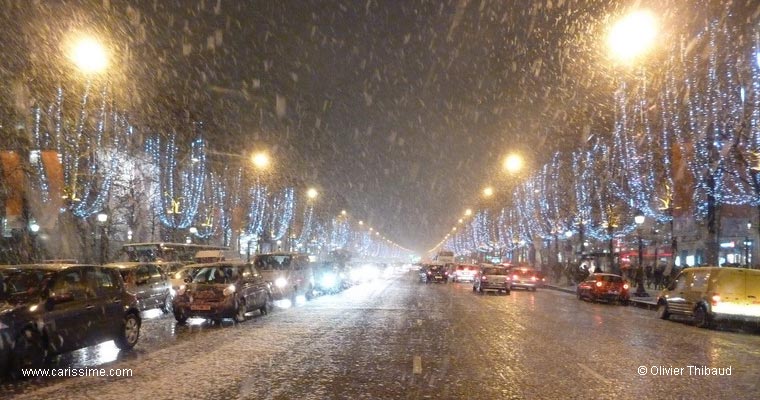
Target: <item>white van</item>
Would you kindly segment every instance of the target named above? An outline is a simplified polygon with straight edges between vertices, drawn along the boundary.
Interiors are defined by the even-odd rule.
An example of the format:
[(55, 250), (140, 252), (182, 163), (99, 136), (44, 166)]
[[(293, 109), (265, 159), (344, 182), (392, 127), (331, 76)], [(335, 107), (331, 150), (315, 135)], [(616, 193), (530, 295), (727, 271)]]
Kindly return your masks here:
[(681, 315), (693, 318), (698, 327), (712, 327), (715, 322), (723, 320), (732, 320), (760, 322), (760, 270), (722, 267), (701, 267), (684, 269), (667, 288), (663, 290), (658, 298), (658, 318), (667, 319), (672, 315)]
[(279, 253), (271, 253), (259, 254), (255, 256), (254, 263), (255, 267), (260, 271), (264, 279), (271, 283), (273, 295), (276, 300), (283, 299), (288, 299), (295, 300), (296, 296), (303, 295), (308, 299), (312, 297), (314, 293), (315, 285), (314, 273), (309, 258), (306, 254), (278, 252)]

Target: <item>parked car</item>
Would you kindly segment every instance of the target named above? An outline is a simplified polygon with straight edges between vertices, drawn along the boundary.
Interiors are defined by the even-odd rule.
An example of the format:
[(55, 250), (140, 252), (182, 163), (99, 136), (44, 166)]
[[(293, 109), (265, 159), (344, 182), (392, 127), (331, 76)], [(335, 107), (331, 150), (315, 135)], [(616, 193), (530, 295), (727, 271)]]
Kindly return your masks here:
[(2, 267), (0, 287), (0, 371), (7, 371), (17, 377), (22, 368), (39, 368), (43, 366), (46, 358), (111, 340), (121, 349), (131, 349), (139, 340), (141, 322), (136, 297), (127, 291), (120, 275), (115, 269), (91, 265), (51, 264), (30, 265)]
[(472, 282), (474, 279), (478, 269), (477, 265), (469, 265), (461, 264), (457, 265), (450, 275), (453, 282)]
[(538, 274), (536, 270), (528, 268), (512, 268), (510, 272), (511, 276), (511, 284), (512, 288), (520, 288), (532, 291), (535, 291), (537, 287), (541, 284), (541, 279)]
[(594, 273), (589, 276), (577, 286), (577, 297), (582, 300), (587, 299), (591, 301), (596, 301), (600, 300), (610, 302), (618, 302), (623, 304), (627, 304), (629, 297), (629, 284), (619, 275), (604, 273)]
[(217, 322), (224, 318), (232, 318), (237, 322), (243, 322), (246, 318), (246, 313), (253, 310), (259, 310), (262, 315), (267, 314), (273, 306), (273, 299), (270, 285), (253, 265), (246, 263), (224, 262), (204, 264), (191, 283), (181, 285), (173, 301), (173, 308), (175, 319), (180, 323), (184, 323), (189, 317), (201, 317)]
[(659, 318), (667, 319), (672, 315), (679, 315), (691, 317), (699, 327), (709, 328), (719, 321), (735, 321), (760, 322), (760, 271), (740, 268), (716, 267), (685, 268), (667, 288), (662, 291), (658, 297), (658, 303), (657, 314)]
[(156, 308), (165, 313), (171, 312), (172, 306), (173, 292), (172, 285), (167, 274), (160, 268), (158, 263), (146, 262), (118, 262), (104, 265), (104, 267), (116, 269), (121, 275), (127, 291), (135, 294), (137, 298), (139, 311), (143, 311)]
[(315, 289), (320, 293), (336, 293), (344, 289), (348, 286), (348, 277), (344, 268), (339, 263), (331, 262), (322, 262), (313, 267), (315, 276)]
[(308, 300), (313, 294), (315, 284), (314, 273), (311, 264), (307, 255), (295, 253), (267, 253), (257, 255), (254, 260), (254, 265), (261, 273), (265, 280), (272, 284), (273, 295), (275, 299), (289, 299), (294, 300), (297, 295), (304, 295)]
[(509, 296), (511, 292), (511, 283), (509, 273), (509, 269), (504, 267), (492, 265), (483, 265), (479, 267), (473, 282), (473, 292), (478, 292), (482, 294), (487, 291), (495, 291), (498, 293), (504, 293)]

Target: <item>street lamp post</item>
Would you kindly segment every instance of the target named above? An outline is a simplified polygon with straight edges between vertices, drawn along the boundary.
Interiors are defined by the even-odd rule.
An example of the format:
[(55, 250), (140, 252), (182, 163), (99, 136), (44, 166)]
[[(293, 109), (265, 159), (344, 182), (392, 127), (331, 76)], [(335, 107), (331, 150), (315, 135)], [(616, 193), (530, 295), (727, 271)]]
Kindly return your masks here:
[(37, 261), (38, 258), (37, 239), (40, 229), (40, 225), (33, 221), (32, 221), (29, 227), (30, 236), (31, 240), (31, 252), (30, 256), (32, 261)]
[(105, 213), (100, 213), (97, 215), (97, 219), (99, 230), (99, 243), (100, 247), (99, 258), (99, 264), (105, 264), (108, 258), (108, 246), (107, 229), (106, 224), (108, 220), (108, 215)]
[(641, 227), (645, 220), (645, 216), (641, 214), (636, 215), (634, 220), (637, 225), (638, 247), (638, 263), (636, 276), (637, 280), (637, 289), (634, 296), (643, 297), (648, 296), (644, 286), (643, 256), (643, 240), (642, 236)]
[(752, 226), (751, 222), (747, 222), (747, 235), (745, 238), (744, 246), (745, 248), (745, 264), (748, 269), (751, 265), (750, 260), (750, 247), (752, 242), (751, 241), (749, 236), (751, 231)]

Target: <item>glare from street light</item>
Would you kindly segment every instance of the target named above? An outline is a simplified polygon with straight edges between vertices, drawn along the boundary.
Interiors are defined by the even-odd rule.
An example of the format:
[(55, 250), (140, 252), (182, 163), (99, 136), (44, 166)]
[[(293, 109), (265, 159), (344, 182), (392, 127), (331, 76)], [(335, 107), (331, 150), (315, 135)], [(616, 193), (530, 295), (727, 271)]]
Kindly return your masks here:
[(614, 58), (625, 63), (629, 63), (646, 52), (654, 45), (658, 32), (658, 25), (657, 20), (653, 13), (647, 10), (637, 10), (623, 17), (615, 23), (608, 34), (607, 43), (609, 50)]
[(493, 196), (494, 192), (494, 191), (493, 187), (490, 187), (490, 186), (483, 189), (483, 193), (484, 197), (489, 197)]
[(523, 165), (523, 160), (521, 156), (517, 154), (510, 154), (505, 158), (503, 166), (506, 171), (513, 174), (518, 172), (522, 169)]
[(268, 154), (264, 152), (258, 152), (252, 155), (251, 160), (253, 164), (256, 168), (261, 170), (265, 169), (269, 166), (270, 162), (270, 158)]
[(342, 210), (341, 213), (342, 216), (344, 216), (348, 213), (347, 212), (346, 210)]
[(307, 197), (310, 199), (314, 199), (318, 196), (318, 192), (317, 190), (313, 188), (309, 188), (307, 191)]
[(95, 39), (91, 37), (84, 37), (75, 42), (71, 50), (70, 58), (79, 70), (86, 74), (95, 74), (103, 72), (108, 67), (108, 57), (105, 48)]
[(467, 216), (471, 216), (472, 214), (472, 209), (468, 209), (470, 208), (466, 209), (464, 215)]

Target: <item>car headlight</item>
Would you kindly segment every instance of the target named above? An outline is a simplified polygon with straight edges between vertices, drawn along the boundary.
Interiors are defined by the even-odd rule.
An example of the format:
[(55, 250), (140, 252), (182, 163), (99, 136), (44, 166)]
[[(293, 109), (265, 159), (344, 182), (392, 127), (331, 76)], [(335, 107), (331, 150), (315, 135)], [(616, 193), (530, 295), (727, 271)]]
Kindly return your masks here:
[(326, 288), (331, 288), (335, 286), (336, 282), (336, 278), (334, 274), (327, 274), (322, 277), (321, 281), (321, 285)]
[(225, 296), (229, 296), (234, 293), (235, 293), (236, 289), (235, 285), (233, 284), (231, 284), (223, 290), (223, 295)]
[(282, 288), (286, 286), (287, 284), (287, 280), (284, 278), (280, 277), (275, 280), (275, 286), (279, 287), (277, 288)]

